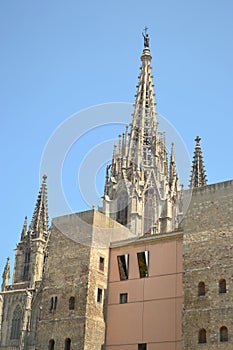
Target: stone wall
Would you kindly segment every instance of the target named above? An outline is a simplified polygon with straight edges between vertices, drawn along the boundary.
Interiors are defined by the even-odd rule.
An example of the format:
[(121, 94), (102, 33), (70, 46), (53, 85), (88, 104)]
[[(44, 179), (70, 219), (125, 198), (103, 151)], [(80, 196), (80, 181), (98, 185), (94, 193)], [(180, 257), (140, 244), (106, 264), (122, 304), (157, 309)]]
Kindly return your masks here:
[[(183, 293), (184, 297), (183, 310), (183, 350), (204, 348), (213, 350), (221, 348), (225, 350), (233, 348), (233, 320), (232, 316), (233, 312), (233, 181), (229, 181), (200, 188), (194, 190), (190, 207), (187, 215), (183, 223), (184, 234), (183, 239), (183, 262), (184, 266), (183, 285)], [(228, 341), (224, 342), (220, 342), (220, 329), (223, 325), (228, 328)], [(206, 329), (206, 343), (200, 345), (198, 336), (201, 329)], [(226, 293), (219, 293), (219, 281), (223, 279), (226, 281)], [(200, 295), (198, 288), (199, 282), (204, 282), (205, 286), (205, 295)]]

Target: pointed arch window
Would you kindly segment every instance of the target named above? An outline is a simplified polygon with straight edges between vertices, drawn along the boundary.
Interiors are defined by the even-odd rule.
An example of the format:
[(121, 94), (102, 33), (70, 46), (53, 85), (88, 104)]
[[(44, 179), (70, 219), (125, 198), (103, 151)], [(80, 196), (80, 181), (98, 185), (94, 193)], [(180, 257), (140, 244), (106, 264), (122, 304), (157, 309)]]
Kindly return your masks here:
[(198, 343), (201, 344), (206, 343), (206, 331), (204, 328), (199, 330)]
[(70, 350), (71, 348), (71, 339), (70, 338), (66, 338), (65, 341), (65, 345), (64, 350)]
[(54, 339), (50, 339), (49, 341), (48, 350), (54, 350), (55, 343)]
[(202, 280), (200, 283), (199, 281), (198, 288), (198, 296), (205, 296), (205, 292), (206, 294), (205, 289), (205, 284)]
[(154, 205), (155, 195), (154, 190), (152, 187), (145, 192), (144, 203), (144, 234), (149, 233), (151, 233), (151, 230), (154, 223), (154, 209), (153, 211)]
[(225, 279), (221, 279), (219, 282), (219, 294), (227, 293), (226, 292), (226, 280)]
[(75, 308), (75, 297), (71, 296), (69, 300), (69, 310), (74, 310)]
[(123, 225), (127, 225), (128, 207), (128, 196), (127, 191), (123, 190), (118, 194), (117, 201), (117, 210), (116, 221), (117, 221)]
[(228, 331), (227, 327), (223, 326), (220, 328), (220, 342), (227, 342), (228, 340)]
[(12, 321), (11, 332), (11, 339), (19, 339), (20, 337), (21, 328), (22, 320), (23, 315), (21, 306), (19, 305), (17, 305), (13, 313)]

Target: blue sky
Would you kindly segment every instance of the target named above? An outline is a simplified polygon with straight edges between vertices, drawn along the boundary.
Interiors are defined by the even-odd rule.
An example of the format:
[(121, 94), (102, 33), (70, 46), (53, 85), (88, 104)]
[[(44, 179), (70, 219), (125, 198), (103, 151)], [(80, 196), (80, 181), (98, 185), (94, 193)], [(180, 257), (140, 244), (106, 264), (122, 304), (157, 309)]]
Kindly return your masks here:
[[(2, 168), (1, 175), (1, 228), (0, 265), (1, 271), (7, 256), (13, 257), (15, 245), (19, 238), (25, 214), (31, 219), (38, 192), (40, 180), (40, 162), (46, 144), (57, 127), (75, 113), (91, 106), (112, 102), (122, 102), (133, 103), (140, 63), (140, 57), (143, 47), (141, 32), (145, 25), (149, 27), (156, 98), (158, 111), (172, 123), (181, 135), (192, 158), (194, 146), (194, 137), (199, 134), (202, 138), (202, 145), (209, 184), (233, 178), (232, 150), (233, 146), (232, 130), (233, 126), (233, 1), (199, 0), (194, 1), (178, 0), (149, 0), (144, 2), (136, 0), (118, 1), (44, 1), (10, 1), (0, 3), (0, 41), (1, 49), (0, 62), (1, 156)], [(80, 155), (90, 150), (90, 142), (104, 142), (97, 134), (81, 141), (81, 154), (74, 146), (65, 160), (64, 179), (64, 188), (73, 210), (82, 210), (87, 208), (72, 186), (76, 186), (77, 162), (81, 160)], [(105, 130), (105, 134), (117, 136), (123, 125), (116, 125)]]

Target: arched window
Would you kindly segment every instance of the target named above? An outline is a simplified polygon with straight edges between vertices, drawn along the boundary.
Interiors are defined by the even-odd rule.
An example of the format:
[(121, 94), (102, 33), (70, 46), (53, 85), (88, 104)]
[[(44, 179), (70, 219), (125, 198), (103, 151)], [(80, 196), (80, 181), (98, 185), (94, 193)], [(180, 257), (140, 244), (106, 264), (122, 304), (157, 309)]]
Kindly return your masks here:
[(23, 314), (20, 305), (17, 305), (13, 313), (12, 321), (11, 334), (11, 339), (19, 339), (20, 337), (21, 326), (22, 322), (22, 318)]
[(153, 188), (150, 188), (150, 189), (146, 191), (144, 199), (144, 234), (149, 233), (151, 233), (151, 229), (153, 224), (154, 224), (154, 212), (153, 207), (154, 209), (154, 204), (155, 196)]
[(123, 225), (127, 225), (128, 207), (128, 195), (126, 191), (124, 190), (118, 194), (117, 201), (117, 213), (116, 220)]
[(220, 342), (227, 342), (228, 340), (228, 331), (227, 327), (223, 326), (220, 328)]
[(219, 282), (219, 294), (226, 293), (226, 280), (225, 279), (221, 279)]
[(54, 339), (50, 339), (49, 341), (48, 350), (54, 350), (55, 343)]
[(200, 283), (199, 281), (198, 288), (198, 296), (205, 296), (205, 283), (201, 281)]
[(206, 331), (204, 328), (199, 330), (198, 343), (203, 344), (201, 343), (206, 343)]
[(69, 310), (74, 310), (75, 308), (75, 297), (71, 296), (73, 297), (70, 297), (69, 302)]
[(71, 346), (71, 339), (70, 338), (66, 338), (65, 343), (65, 349), (63, 350), (70, 350)]

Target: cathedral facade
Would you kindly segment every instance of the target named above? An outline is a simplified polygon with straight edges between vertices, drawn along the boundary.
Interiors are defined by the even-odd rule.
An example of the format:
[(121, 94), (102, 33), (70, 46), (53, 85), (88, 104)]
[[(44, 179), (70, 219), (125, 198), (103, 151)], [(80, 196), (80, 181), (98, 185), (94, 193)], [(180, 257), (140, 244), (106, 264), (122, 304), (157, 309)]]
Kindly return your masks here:
[[(10, 263), (8, 258), (3, 272), (2, 289), (0, 296), (0, 350), (104, 350), (148, 350), (233, 349), (233, 181), (208, 185), (205, 172), (199, 137), (197, 136), (191, 172), (190, 188), (185, 190), (180, 186), (176, 167), (175, 144), (166, 145), (165, 134), (159, 130), (158, 125), (151, 66), (152, 57), (149, 46), (149, 36), (145, 33), (140, 72), (131, 124), (119, 138), (118, 143), (114, 148), (111, 164), (107, 165), (103, 201), (103, 206), (98, 210), (92, 210), (54, 218), (50, 228), (48, 222), (46, 175), (43, 179), (30, 226), (25, 218), (20, 239), (16, 249), (12, 281), (10, 283)], [(184, 203), (186, 197), (192, 197), (187, 212), (183, 213)]]

